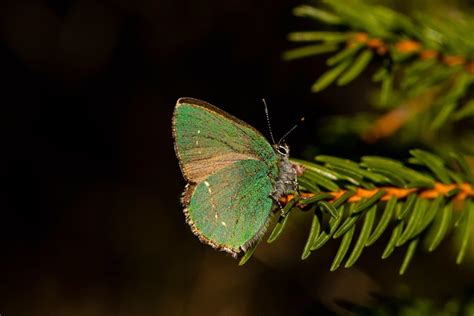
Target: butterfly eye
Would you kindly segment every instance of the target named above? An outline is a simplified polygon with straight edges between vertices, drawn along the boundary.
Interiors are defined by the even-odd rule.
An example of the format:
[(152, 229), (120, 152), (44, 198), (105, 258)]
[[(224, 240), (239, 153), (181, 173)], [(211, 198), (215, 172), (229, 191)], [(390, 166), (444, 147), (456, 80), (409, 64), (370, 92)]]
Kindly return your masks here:
[(284, 145), (278, 145), (277, 150), (278, 153), (282, 155), (287, 156), (289, 155), (289, 150), (288, 146)]

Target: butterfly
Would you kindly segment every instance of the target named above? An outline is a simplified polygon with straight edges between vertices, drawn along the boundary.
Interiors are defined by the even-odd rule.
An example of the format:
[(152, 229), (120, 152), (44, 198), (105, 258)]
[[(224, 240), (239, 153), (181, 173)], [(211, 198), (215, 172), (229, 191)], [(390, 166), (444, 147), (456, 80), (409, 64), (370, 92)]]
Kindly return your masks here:
[(181, 199), (186, 219), (192, 231), (202, 242), (215, 248), (229, 253), (236, 258), (247, 250), (263, 236), (273, 213), (273, 208), (281, 196), (293, 192), (297, 189), (297, 177), (295, 169), (289, 160), (289, 147), (281, 142), (271, 145), (263, 135), (250, 125), (206, 102), (191, 98), (179, 98), (176, 104), (172, 121), (172, 126), (175, 150), (182, 173), (187, 183)]

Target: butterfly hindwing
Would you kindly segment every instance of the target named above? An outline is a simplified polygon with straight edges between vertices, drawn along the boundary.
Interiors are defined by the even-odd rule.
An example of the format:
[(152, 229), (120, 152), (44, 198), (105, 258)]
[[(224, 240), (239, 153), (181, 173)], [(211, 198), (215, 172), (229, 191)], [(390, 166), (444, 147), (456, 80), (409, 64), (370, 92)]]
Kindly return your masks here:
[(267, 167), (263, 162), (256, 160), (242, 160), (226, 167), (202, 181), (194, 187), (188, 201), (184, 201), (187, 206), (185, 211), (188, 222), (200, 239), (216, 248), (222, 249), (234, 255), (245, 249), (263, 233), (270, 215), (273, 202), (270, 196), (272, 189), (272, 184), (267, 174)]

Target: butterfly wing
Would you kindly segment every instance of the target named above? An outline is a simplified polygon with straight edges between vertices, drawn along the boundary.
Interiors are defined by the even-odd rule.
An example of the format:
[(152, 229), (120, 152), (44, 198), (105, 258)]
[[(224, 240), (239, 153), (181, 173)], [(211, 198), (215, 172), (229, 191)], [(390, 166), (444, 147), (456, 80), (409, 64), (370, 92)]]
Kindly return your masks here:
[(224, 250), (236, 256), (242, 250), (246, 250), (250, 244), (256, 240), (263, 234), (270, 216), (273, 202), (270, 196), (273, 187), (267, 173), (268, 168), (262, 161), (248, 159), (239, 161), (220, 170), (216, 173), (211, 175), (198, 184), (189, 186), (183, 200), (186, 207), (185, 212), (187, 220), (195, 234), (204, 242), (216, 248)]
[(235, 255), (260, 236), (269, 218), (273, 201), (270, 197), (274, 182), (278, 175), (277, 155), (263, 135), (244, 122), (203, 101), (188, 98), (178, 99), (173, 120), (173, 130), (175, 141), (175, 148), (183, 174), (189, 183), (183, 198), (187, 219), (194, 233), (204, 242)]
[(177, 101), (173, 118), (173, 132), (175, 140), (175, 148), (184, 177), (191, 182), (200, 182), (209, 175), (237, 161), (248, 159), (261, 160), (270, 168), (270, 176), (276, 179), (278, 172), (276, 167), (277, 159), (275, 152), (263, 135), (246, 123), (203, 101), (189, 98), (182, 98)]

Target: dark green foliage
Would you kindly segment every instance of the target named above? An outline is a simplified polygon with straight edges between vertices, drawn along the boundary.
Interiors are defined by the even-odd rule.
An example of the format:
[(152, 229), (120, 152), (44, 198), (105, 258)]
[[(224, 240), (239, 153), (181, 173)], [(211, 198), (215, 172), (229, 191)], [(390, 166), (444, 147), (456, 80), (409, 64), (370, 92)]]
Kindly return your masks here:
[(318, 249), (331, 239), (341, 223), (343, 217), (342, 214), (344, 210), (344, 206), (342, 206), (338, 208), (338, 212), (342, 215), (338, 217), (334, 217), (329, 220), (329, 232), (323, 230), (314, 242), (309, 250), (313, 251)]
[(457, 222), (455, 226), (460, 227), (459, 232), (460, 246), (459, 251), (456, 262), (459, 264), (463, 261), (464, 256), (465, 256), (468, 245), (470, 239), (469, 239), (473, 229), (472, 225), (474, 213), (474, 206), (471, 200), (467, 200), (466, 203), (465, 212), (461, 216), (461, 221)]
[(353, 224), (346, 232), (343, 237), (340, 244), (338, 251), (335, 257), (331, 266), (330, 270), (333, 271), (337, 270), (341, 264), (345, 256), (349, 249), (355, 230), (355, 226)]
[(360, 232), (359, 237), (354, 247), (352, 252), (345, 265), (346, 269), (347, 268), (351, 267), (357, 260), (360, 256), (363, 250), (370, 235), (373, 225), (377, 209), (377, 208), (374, 204), (370, 210), (365, 213), (363, 225)]
[(290, 214), (290, 212), (293, 206), (298, 200), (298, 196), (295, 196), (293, 200), (288, 202), (282, 210), (278, 221), (269, 238), (268, 239), (268, 243), (271, 243), (275, 241), (280, 235), (285, 227), (286, 224)]
[(368, 239), (367, 238), (366, 246), (369, 246), (373, 244), (383, 233), (392, 219), (394, 211), (396, 206), (397, 200), (397, 198), (393, 196), (390, 199), (385, 205), (384, 210), (382, 216), (381, 216), (378, 224)]
[[(305, 5), (297, 6), (292, 12), (297, 16), (316, 21), (315, 29), (290, 33), (288, 39), (292, 42), (310, 44), (310, 46), (298, 47), (283, 54), (285, 59), (293, 59), (326, 53), (332, 53), (327, 58), (326, 63), (329, 68), (321, 73), (310, 89), (314, 92), (320, 92), (334, 82), (340, 86), (348, 84), (361, 75), (370, 63), (375, 62), (378, 66), (371, 80), (380, 84), (379, 98), (374, 107), (384, 109), (387, 113), (400, 107), (408, 113), (408, 118), (400, 125), (412, 124), (413, 128), (407, 129), (413, 138), (428, 133), (434, 133), (443, 127), (445, 132), (454, 133), (452, 125), (462, 120), (474, 120), (474, 96), (472, 92), (474, 85), (474, 17), (457, 11), (454, 18), (448, 15), (440, 17), (421, 14), (405, 15), (383, 6), (369, 4), (359, 0), (352, 1), (324, 0), (316, 7)], [(395, 133), (398, 128), (385, 135), (380, 135), (372, 129), (367, 129), (367, 139), (374, 141)], [(425, 119), (414, 119), (422, 115)], [(344, 125), (346, 129), (350, 128), (350, 124)], [(348, 123), (355, 124), (353, 120)]]
[(315, 242), (320, 233), (321, 226), (320, 221), (320, 214), (314, 212), (316, 208), (314, 205), (311, 210), (314, 213), (308, 238), (306, 243), (304, 247), (303, 253), (301, 258), (304, 260), (304, 259), (308, 258), (311, 253), (311, 248)]

